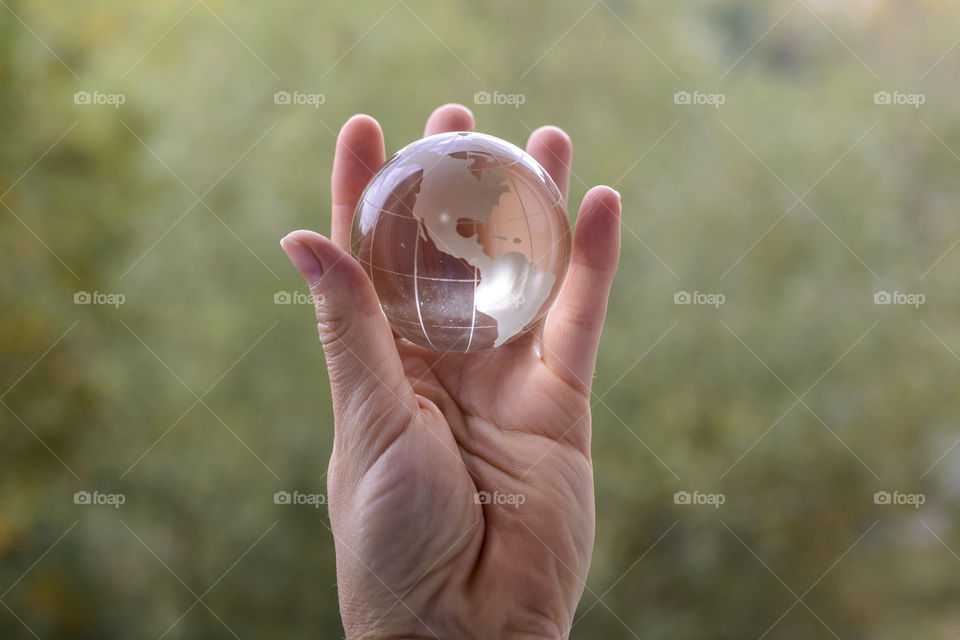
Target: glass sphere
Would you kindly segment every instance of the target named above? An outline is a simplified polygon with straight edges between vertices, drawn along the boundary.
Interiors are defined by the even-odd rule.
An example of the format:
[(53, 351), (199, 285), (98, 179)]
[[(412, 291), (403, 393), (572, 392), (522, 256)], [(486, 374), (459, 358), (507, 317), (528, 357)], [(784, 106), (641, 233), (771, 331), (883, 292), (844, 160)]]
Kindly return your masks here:
[(520, 336), (541, 321), (557, 295), (567, 268), (571, 250), (570, 226), (562, 196), (547, 172), (526, 152), (507, 142), (485, 134), (454, 132), (430, 136), (406, 146), (388, 160), (365, 188), (354, 216), (351, 242), (352, 252), (371, 278), (385, 314), (396, 334), (424, 347), (444, 352), (473, 352), (500, 346)]

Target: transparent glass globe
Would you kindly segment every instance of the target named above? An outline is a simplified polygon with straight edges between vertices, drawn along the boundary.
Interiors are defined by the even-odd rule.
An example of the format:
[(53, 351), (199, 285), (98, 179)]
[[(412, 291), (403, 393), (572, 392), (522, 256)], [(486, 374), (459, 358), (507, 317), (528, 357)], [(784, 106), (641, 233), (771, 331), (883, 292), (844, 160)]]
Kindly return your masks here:
[(477, 133), (455, 132), (431, 136), (409, 144), (389, 159), (366, 187), (354, 215), (351, 244), (353, 254), (370, 276), (385, 314), (395, 332), (414, 343), (437, 351), (472, 352), (500, 346), (530, 330), (544, 317), (560, 289), (570, 258), (571, 233), (563, 198), (549, 175), (533, 158), (514, 145), (494, 137)]

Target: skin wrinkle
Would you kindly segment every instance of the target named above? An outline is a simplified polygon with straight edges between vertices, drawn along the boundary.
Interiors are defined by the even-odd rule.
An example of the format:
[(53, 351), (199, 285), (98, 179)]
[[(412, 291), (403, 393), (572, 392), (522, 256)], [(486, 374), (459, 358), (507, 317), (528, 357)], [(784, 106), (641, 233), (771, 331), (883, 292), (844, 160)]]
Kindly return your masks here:
[[(417, 506), (416, 502), (425, 502), (435, 498), (436, 490), (429, 485), (436, 480), (423, 471), (402, 474), (402, 478), (386, 483), (380, 482), (381, 478), (394, 479), (398, 472), (390, 467), (390, 457), (381, 457), (377, 466), (366, 473), (357, 487), (356, 493), (363, 498), (362, 508), (357, 511), (361, 523), (355, 523), (353, 537), (358, 540), (354, 550), (363, 549), (369, 545), (368, 538), (378, 540), (388, 538), (396, 542), (417, 537), (420, 531), (419, 523), (412, 521), (402, 528), (397, 529), (397, 523), (377, 520), (368, 523), (367, 514), (380, 508), (388, 510), (409, 508)], [(463, 536), (453, 547), (444, 543), (437, 544), (437, 555), (445, 554), (447, 560), (440, 565), (457, 561), (457, 552), (470, 544), (470, 534)], [(385, 567), (380, 571), (376, 565), (370, 565), (370, 569), (381, 576), (394, 574), (398, 569), (397, 562), (408, 559), (403, 555), (394, 555), (383, 559)], [(413, 579), (418, 575), (415, 564), (418, 556), (424, 549), (411, 545), (403, 550), (405, 554), (410, 554), (409, 560), (414, 566), (408, 571), (404, 568), (400, 573)], [(414, 584), (400, 584), (393, 591), (399, 595), (411, 588)], [(403, 490), (412, 484), (417, 491), (411, 492)], [(479, 522), (475, 521), (464, 528), (476, 527)], [(430, 495), (423, 495), (427, 491), (431, 491)], [(431, 563), (438, 558), (432, 556)], [(410, 505), (410, 500), (417, 501)]]
[[(567, 620), (568, 605), (564, 604), (560, 605), (552, 600), (544, 599), (537, 601), (531, 600), (530, 595), (542, 591), (534, 588), (529, 579), (531, 576), (537, 578), (539, 582), (549, 585), (557, 585), (561, 583), (560, 576), (557, 570), (557, 564), (551, 556), (546, 564), (528, 562), (531, 570), (526, 574), (526, 578), (518, 591), (518, 598), (523, 599), (526, 605), (522, 612), (527, 617), (555, 626), (557, 617)], [(489, 549), (485, 549), (485, 554), (479, 558), (474, 576), (496, 572), (499, 558), (494, 557)], [(470, 591), (482, 598), (484, 593), (476, 593), (482, 589), (474, 578)], [(504, 621), (504, 628), (509, 629), (515, 623), (512, 618)], [(556, 610), (560, 606), (565, 612), (558, 616)], [(545, 570), (545, 566), (554, 567), (549, 572)], [(482, 599), (479, 606), (483, 606)]]
[[(477, 452), (467, 447), (465, 443), (461, 443), (459, 447), (473, 457), (488, 463), (489, 466), (503, 473), (518, 482), (523, 482), (528, 470), (526, 466), (521, 468), (518, 463), (515, 469), (509, 469), (503, 466), (499, 466), (490, 460), (497, 456)], [(512, 432), (518, 438), (528, 436), (537, 440), (546, 440), (545, 448), (554, 448), (554, 445), (566, 446), (574, 449), (578, 455), (588, 458), (588, 454), (584, 454), (582, 450), (574, 445), (563, 441), (552, 440), (545, 436), (540, 434), (530, 433), (524, 433), (521, 431), (517, 430)], [(510, 430), (495, 425), (475, 416), (471, 416), (477, 421), (485, 424), (494, 430)], [(501, 453), (496, 451), (492, 453)]]
[[(404, 433), (419, 413), (417, 409), (408, 409), (403, 417), (397, 423), (397, 412), (403, 410), (400, 399), (392, 396), (394, 401), (384, 406), (367, 403), (358, 403), (357, 399), (347, 396), (346, 406), (342, 407), (344, 411), (349, 411), (358, 416), (363, 416), (368, 424), (375, 425), (379, 428), (369, 430), (371, 433), (364, 437), (351, 433), (349, 428), (341, 428), (342, 420), (335, 418), (335, 430), (334, 437), (335, 441), (346, 438), (348, 443), (354, 443), (358, 440), (365, 445), (363, 462), (376, 459), (384, 450)], [(388, 438), (385, 444), (381, 442), (384, 437)]]
[[(521, 470), (511, 470), (508, 465), (498, 465), (491, 459), (496, 457), (470, 450), (468, 442), (460, 442), (459, 447), (461, 454), (465, 452), (471, 459), (464, 458), (464, 462), (474, 470), (473, 476), (478, 478), (479, 474), (474, 463), (479, 462), (485, 463), (486, 467), (507, 476), (511, 480), (519, 483), (523, 481), (517, 472)], [(488, 481), (481, 486), (477, 486), (478, 491), (491, 491), (499, 488), (494, 486)]]
[(572, 368), (561, 361), (559, 356), (548, 354), (545, 350), (541, 356), (541, 360), (549, 371), (555, 376), (557, 380), (568, 387), (577, 394), (585, 398), (589, 402), (590, 393), (592, 386), (593, 375), (587, 376), (588, 383), (584, 383), (579, 377), (572, 373)]

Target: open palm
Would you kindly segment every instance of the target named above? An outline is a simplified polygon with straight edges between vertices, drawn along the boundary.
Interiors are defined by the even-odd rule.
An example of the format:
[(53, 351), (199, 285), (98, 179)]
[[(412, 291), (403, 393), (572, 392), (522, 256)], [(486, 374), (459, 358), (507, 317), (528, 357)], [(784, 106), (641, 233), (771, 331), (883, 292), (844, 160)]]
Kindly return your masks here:
[[(347, 638), (566, 638), (589, 567), (595, 529), (588, 398), (609, 289), (619, 254), (619, 196), (609, 188), (597, 187), (586, 194), (578, 216), (571, 264), (557, 301), (539, 329), (499, 349), (471, 354), (442, 354), (415, 345), (392, 334), (366, 273), (347, 253), (352, 216), (363, 188), (384, 161), (384, 140), (376, 121), (357, 115), (343, 127), (338, 140), (332, 180), (333, 218), (331, 240), (311, 231), (293, 231), (281, 244), (312, 290), (331, 383), (335, 422), (334, 448), (328, 473), (330, 516), (336, 550), (340, 606)], [(566, 198), (572, 145), (565, 133), (546, 126), (532, 133), (526, 150), (546, 168)], [(446, 104), (428, 119), (425, 135), (473, 129), (473, 117), (465, 107)]]

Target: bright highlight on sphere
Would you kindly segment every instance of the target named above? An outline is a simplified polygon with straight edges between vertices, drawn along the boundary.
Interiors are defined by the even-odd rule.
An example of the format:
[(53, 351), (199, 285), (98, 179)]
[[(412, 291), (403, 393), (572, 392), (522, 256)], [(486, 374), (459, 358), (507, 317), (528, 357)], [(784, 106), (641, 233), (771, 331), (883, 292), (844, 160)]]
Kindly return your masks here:
[(544, 317), (560, 289), (570, 258), (571, 234), (563, 198), (550, 176), (533, 158), (514, 145), (494, 137), (478, 133), (456, 132), (433, 135), (408, 145), (389, 159), (366, 187), (354, 215), (351, 244), (353, 254), (371, 277), (385, 314), (395, 332), (414, 343), (437, 351), (472, 352), (501, 346), (530, 330)]

